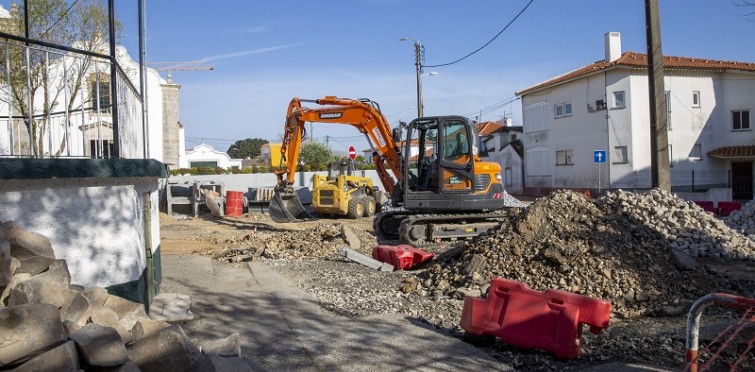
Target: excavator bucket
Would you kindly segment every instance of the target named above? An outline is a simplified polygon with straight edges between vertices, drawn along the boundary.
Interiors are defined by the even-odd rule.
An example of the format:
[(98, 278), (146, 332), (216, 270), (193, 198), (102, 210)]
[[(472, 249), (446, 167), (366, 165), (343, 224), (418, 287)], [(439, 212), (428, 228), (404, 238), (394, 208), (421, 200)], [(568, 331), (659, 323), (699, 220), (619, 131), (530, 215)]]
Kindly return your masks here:
[(268, 211), (273, 221), (278, 223), (297, 222), (309, 220), (313, 220), (315, 218), (307, 212), (301, 202), (297, 194), (292, 188), (288, 187), (286, 188), (276, 188), (273, 196), (270, 202)]

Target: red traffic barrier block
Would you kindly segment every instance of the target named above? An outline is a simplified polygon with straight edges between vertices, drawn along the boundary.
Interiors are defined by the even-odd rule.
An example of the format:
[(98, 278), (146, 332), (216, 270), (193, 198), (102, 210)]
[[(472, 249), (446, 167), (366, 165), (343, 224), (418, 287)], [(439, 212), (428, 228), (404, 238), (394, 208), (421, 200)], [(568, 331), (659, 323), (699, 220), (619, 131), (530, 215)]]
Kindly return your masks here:
[(714, 203), (711, 201), (694, 201), (695, 205), (696, 204), (704, 210), (714, 214), (718, 214), (718, 209), (714, 207)]
[(719, 215), (722, 216), (728, 216), (733, 212), (741, 209), (741, 204), (737, 202), (729, 201), (720, 201), (718, 203)]
[(379, 245), (374, 248), (372, 253), (373, 259), (393, 265), (397, 269), (404, 270), (412, 268), (431, 259), (434, 255), (434, 254), (413, 247), (409, 245), (400, 245), (396, 246), (386, 245)]
[(494, 278), (491, 283), (491, 287), (487, 298), (466, 297), (461, 319), (461, 327), (471, 334), (476, 336), (489, 335), (498, 337), (504, 342), (513, 346), (528, 349), (536, 348), (550, 352), (559, 358), (570, 359), (578, 357), (581, 352), (582, 324), (589, 324), (591, 333), (598, 334), (609, 325), (611, 307), (610, 302), (568, 292), (553, 289), (542, 292), (531, 289), (524, 283), (502, 278)]

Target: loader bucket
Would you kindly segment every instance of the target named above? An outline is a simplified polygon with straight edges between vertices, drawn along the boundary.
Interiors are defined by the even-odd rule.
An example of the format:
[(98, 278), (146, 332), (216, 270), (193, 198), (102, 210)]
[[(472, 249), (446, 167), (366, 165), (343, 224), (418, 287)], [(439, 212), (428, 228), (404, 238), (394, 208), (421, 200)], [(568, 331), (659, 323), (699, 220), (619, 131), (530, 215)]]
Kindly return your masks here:
[(273, 196), (270, 202), (268, 210), (271, 218), (278, 223), (296, 222), (315, 219), (314, 217), (307, 212), (301, 202), (296, 192), (291, 188), (276, 188)]

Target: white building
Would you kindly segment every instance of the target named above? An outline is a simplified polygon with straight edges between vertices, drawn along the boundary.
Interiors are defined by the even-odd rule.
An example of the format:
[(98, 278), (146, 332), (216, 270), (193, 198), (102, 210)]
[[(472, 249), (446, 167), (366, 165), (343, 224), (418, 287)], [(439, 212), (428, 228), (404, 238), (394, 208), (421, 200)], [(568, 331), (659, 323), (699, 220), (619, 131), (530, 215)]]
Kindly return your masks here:
[(501, 174), (505, 189), (509, 194), (520, 195), (524, 194), (523, 151), (523, 147), (521, 139), (523, 128), (520, 126), (509, 126), (507, 121), (505, 125), (492, 126), (488, 123), (483, 123), (482, 126), (478, 126), (480, 130), (480, 155), (483, 160), (495, 162), (501, 166)]
[(216, 150), (211, 146), (204, 143), (200, 143), (191, 150), (187, 150), (184, 156), (180, 158), (180, 168), (213, 167), (213, 168), (218, 167), (226, 169), (236, 167), (241, 169), (242, 163), (242, 159), (232, 159), (227, 153)]
[[(523, 108), (526, 194), (541, 195), (556, 189), (642, 189), (651, 187), (650, 165), (649, 94), (646, 55), (633, 52), (621, 53), (620, 33), (610, 32), (605, 35), (605, 59), (590, 64), (518, 92)], [(755, 63), (736, 62), (664, 56), (665, 85), (668, 113), (668, 135), (672, 188), (682, 191), (720, 187), (731, 189), (734, 199), (753, 199), (753, 160), (755, 156), (755, 139), (750, 122), (750, 112), (755, 104)], [(605, 151), (607, 158), (605, 163), (596, 162), (597, 151)]]

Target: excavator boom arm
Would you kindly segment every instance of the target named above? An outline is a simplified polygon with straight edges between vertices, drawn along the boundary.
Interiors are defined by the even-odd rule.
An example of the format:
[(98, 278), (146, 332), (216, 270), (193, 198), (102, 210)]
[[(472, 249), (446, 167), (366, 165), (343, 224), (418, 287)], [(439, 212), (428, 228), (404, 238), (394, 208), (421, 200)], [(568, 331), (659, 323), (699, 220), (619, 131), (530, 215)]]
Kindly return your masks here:
[[(283, 142), (281, 148), (281, 164), (276, 171), (279, 186), (288, 186), (292, 185), (297, 168), (306, 122), (315, 122), (351, 125), (367, 136), (375, 152), (373, 156), (379, 176), (387, 193), (393, 193), (394, 183), (388, 171), (389, 169), (398, 180), (402, 179), (400, 153), (393, 140), (392, 129), (384, 116), (370, 101), (338, 98), (334, 96), (328, 96), (316, 100), (292, 99), (287, 112)], [(321, 107), (311, 108), (302, 106), (302, 102), (315, 103)]]

